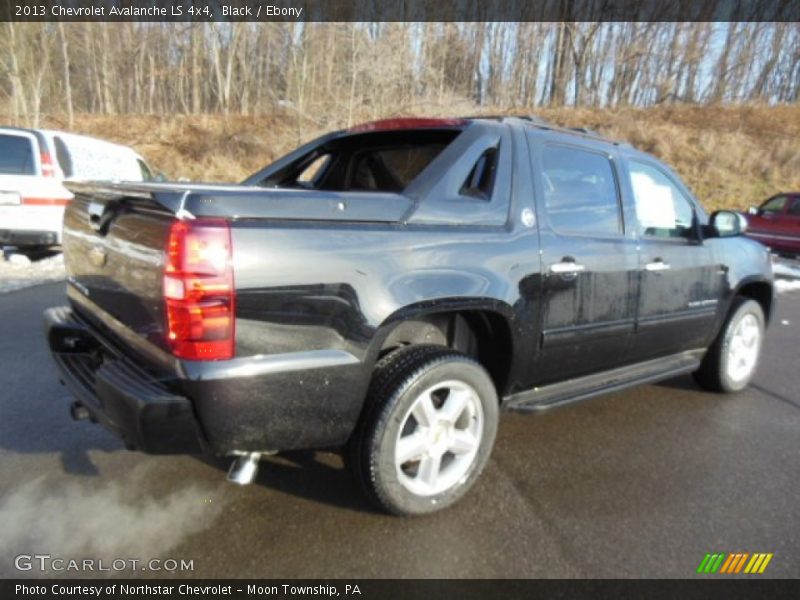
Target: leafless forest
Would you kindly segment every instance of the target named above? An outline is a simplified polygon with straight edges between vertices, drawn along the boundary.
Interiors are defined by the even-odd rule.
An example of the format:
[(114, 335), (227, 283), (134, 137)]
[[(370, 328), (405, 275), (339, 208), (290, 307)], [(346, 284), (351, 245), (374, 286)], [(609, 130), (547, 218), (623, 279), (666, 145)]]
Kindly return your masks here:
[(42, 114), (156, 114), (269, 114), (280, 108), (311, 120), (343, 122), (414, 110), (420, 105), (450, 105), (463, 102), (476, 107), (490, 106), (502, 110), (532, 109), (544, 106), (644, 107), (666, 103), (796, 103), (800, 93), (800, 23), (325, 23), (291, 24), (217, 23), (128, 23), (4, 23), (0, 42), (0, 101), (16, 120), (36, 125)]
[(398, 115), (535, 114), (560, 124), (588, 127), (651, 152), (673, 165), (708, 207), (746, 207), (777, 191), (800, 187), (800, 23), (366, 23), (254, 24), (124, 23), (24, 24), (1, 23), (0, 40), (0, 120), (13, 124), (68, 129), (131, 145), (168, 176), (210, 181), (237, 181), (302, 142), (328, 130), (370, 119)]

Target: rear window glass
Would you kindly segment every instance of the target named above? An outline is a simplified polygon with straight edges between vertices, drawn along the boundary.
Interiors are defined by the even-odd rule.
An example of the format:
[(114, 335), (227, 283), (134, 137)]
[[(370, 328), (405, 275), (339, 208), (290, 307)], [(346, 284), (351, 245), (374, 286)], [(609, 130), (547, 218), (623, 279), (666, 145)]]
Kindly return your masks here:
[(31, 141), (29, 138), (15, 135), (0, 135), (0, 174), (27, 175), (35, 175), (35, 164)]
[(401, 130), (361, 133), (331, 138), (257, 183), (262, 186), (269, 187), (313, 189), (332, 191), (400, 192), (409, 186), (459, 134), (460, 130), (454, 129), (432, 130)]
[(362, 153), (358, 155), (350, 188), (356, 190), (402, 191), (441, 151), (446, 145), (434, 144), (382, 149)]

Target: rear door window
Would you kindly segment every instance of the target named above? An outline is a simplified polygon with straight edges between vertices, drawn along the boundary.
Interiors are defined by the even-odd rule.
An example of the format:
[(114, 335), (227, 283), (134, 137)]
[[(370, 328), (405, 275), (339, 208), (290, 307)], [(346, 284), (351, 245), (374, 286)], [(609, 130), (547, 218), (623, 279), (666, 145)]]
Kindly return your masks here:
[(622, 234), (622, 220), (616, 180), (610, 160), (602, 154), (588, 150), (565, 146), (549, 145), (544, 148), (542, 171), (546, 212), (554, 231), (569, 234), (610, 236)]
[(36, 167), (32, 143), (31, 139), (25, 136), (5, 134), (0, 134), (0, 174), (13, 175), (36, 175)]

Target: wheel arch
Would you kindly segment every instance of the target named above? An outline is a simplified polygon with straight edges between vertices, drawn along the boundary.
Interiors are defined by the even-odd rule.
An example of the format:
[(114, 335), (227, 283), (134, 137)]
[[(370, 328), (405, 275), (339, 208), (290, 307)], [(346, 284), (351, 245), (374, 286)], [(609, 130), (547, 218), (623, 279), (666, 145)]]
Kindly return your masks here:
[(472, 299), (465, 301), (460, 299), (452, 302), (440, 301), (402, 308), (384, 321), (373, 340), (368, 355), (373, 364), (392, 351), (404, 346), (416, 344), (432, 344), (452, 348), (474, 358), (487, 370), (495, 385), (499, 397), (503, 396), (510, 378), (514, 348), (513, 329), (513, 311), (509, 305), (495, 300), (476, 301)]
[(744, 297), (754, 300), (759, 303), (764, 313), (766, 323), (769, 323), (772, 315), (775, 299), (775, 291), (773, 282), (759, 278), (751, 278), (740, 283), (732, 297), (728, 312), (733, 304), (733, 298), (738, 297)]

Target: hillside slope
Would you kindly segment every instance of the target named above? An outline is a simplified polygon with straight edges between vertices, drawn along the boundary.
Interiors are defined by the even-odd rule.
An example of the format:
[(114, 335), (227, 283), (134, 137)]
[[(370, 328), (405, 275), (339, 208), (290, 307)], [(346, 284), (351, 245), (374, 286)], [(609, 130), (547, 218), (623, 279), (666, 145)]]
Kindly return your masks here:
[[(745, 208), (776, 192), (800, 189), (800, 106), (688, 106), (681, 105), (639, 109), (542, 109), (536, 115), (562, 125), (589, 128), (612, 138), (626, 141), (665, 160), (681, 175), (709, 210), (724, 207)], [(133, 146), (154, 166), (172, 178), (182, 177), (203, 181), (237, 181), (301, 143), (329, 130), (344, 126), (342, 122), (316, 123), (289, 113), (257, 116), (233, 116), (211, 115), (162, 117), (135, 115), (102, 116), (78, 115), (73, 130)], [(476, 114), (470, 107), (458, 105), (458, 109), (437, 107), (415, 111), (419, 115), (442, 115), (450, 111)], [(52, 116), (46, 119), (45, 126), (64, 128), (66, 119)], [(482, 114), (497, 114), (490, 109), (484, 109)]]

